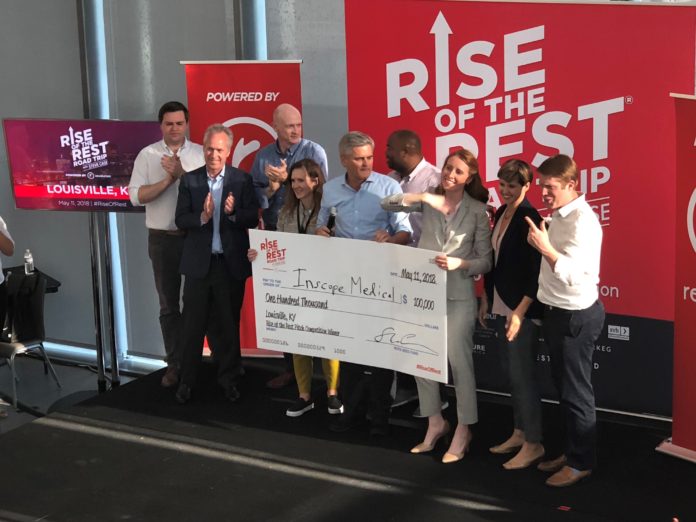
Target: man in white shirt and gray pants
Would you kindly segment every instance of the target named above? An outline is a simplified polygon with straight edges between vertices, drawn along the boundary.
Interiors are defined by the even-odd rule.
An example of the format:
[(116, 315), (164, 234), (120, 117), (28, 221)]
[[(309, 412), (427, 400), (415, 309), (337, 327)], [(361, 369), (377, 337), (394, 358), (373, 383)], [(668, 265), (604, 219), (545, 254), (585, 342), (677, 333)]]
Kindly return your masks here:
[(161, 107), (158, 115), (163, 139), (142, 149), (136, 158), (129, 186), (130, 199), (134, 206), (144, 205), (146, 210), (146, 225), (148, 229), (148, 251), (152, 264), (160, 306), (159, 318), (165, 347), (167, 368), (161, 382), (165, 388), (177, 385), (181, 355), (178, 345), (180, 337), (181, 311), (180, 304), (181, 276), (179, 271), (185, 233), (177, 228), (174, 222), (180, 176), (204, 165), (204, 158), (202, 146), (191, 142), (186, 138), (189, 116), (187, 108), (181, 102), (171, 101)]
[(542, 222), (539, 229), (528, 217), (529, 231), (528, 240), (543, 256), (539, 278), (538, 299), (544, 304), (543, 333), (550, 350), (552, 372), (565, 421), (565, 452), (559, 458), (539, 463), (539, 470), (555, 473), (547, 479), (546, 484), (553, 487), (570, 486), (590, 475), (596, 463), (596, 418), (594, 393), (591, 381), (595, 343), (603, 328), (605, 316), (604, 307), (598, 299), (598, 289), (602, 231), (598, 218), (585, 200), (585, 196), (577, 192), (578, 178), (577, 166), (571, 158), (562, 154), (547, 159), (538, 168), (543, 202), (552, 212), (548, 227)]

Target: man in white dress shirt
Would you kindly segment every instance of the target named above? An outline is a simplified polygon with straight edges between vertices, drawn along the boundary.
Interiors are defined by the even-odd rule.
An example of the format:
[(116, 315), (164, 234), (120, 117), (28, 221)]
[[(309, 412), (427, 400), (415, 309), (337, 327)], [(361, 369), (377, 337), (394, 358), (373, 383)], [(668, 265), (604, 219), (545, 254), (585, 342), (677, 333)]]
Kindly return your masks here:
[(537, 298), (544, 304), (543, 332), (551, 354), (552, 375), (558, 392), (565, 421), (565, 452), (557, 458), (540, 463), (538, 467), (541, 471), (554, 472), (545, 483), (553, 487), (571, 486), (589, 475), (596, 464), (596, 418), (594, 393), (591, 381), (595, 343), (603, 328), (605, 316), (604, 307), (598, 299), (598, 290), (602, 232), (599, 220), (585, 199), (584, 194), (577, 193), (578, 173), (576, 163), (567, 155), (557, 155), (546, 160), (538, 168), (543, 202), (552, 213), (548, 228), (543, 220), (539, 229), (528, 217), (529, 231), (528, 240), (542, 255)]
[[(387, 142), (386, 154), (387, 164), (392, 170), (388, 175), (400, 183), (403, 193), (419, 193), (428, 192), (440, 185), (441, 179), (440, 170), (425, 160), (422, 152), (421, 141), (418, 135), (410, 130), (397, 130), (390, 135)], [(409, 218), (413, 231), (409, 245), (416, 247), (420, 237), (422, 217), (420, 212), (409, 213)]]
[(177, 385), (181, 356), (179, 345), (181, 317), (180, 299), (181, 277), (179, 270), (184, 241), (184, 232), (178, 229), (174, 222), (178, 192), (179, 180), (186, 172), (194, 170), (204, 165), (204, 157), (201, 145), (193, 143), (186, 138), (189, 116), (187, 108), (181, 102), (171, 101), (161, 107), (158, 115), (163, 139), (142, 149), (136, 158), (129, 186), (130, 199), (133, 205), (144, 205), (146, 210), (146, 225), (148, 229), (148, 251), (152, 264), (160, 306), (159, 318), (165, 347), (167, 368), (161, 382), (165, 388)]

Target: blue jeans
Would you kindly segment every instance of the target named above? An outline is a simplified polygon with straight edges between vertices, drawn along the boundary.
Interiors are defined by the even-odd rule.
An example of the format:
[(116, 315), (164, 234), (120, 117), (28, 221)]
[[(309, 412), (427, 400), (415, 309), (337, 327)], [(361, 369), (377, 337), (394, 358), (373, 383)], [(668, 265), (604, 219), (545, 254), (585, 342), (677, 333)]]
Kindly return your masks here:
[(591, 470), (596, 464), (596, 416), (594, 394), (591, 379), (593, 367), (592, 360), (595, 349), (595, 342), (604, 327), (605, 311), (601, 301), (596, 301), (593, 305), (583, 310), (568, 310), (545, 306), (543, 329), (545, 339), (550, 349), (552, 376), (559, 395), (561, 407), (565, 423), (565, 454), (568, 460), (568, 465), (579, 470)]
[(536, 443), (542, 441), (542, 418), (540, 397), (535, 373), (536, 359), (538, 348), (539, 327), (526, 317), (523, 321), (517, 336), (512, 342), (506, 340), (505, 316), (498, 316), (495, 325), (499, 350), (504, 370), (509, 378), (514, 417), (514, 428), (524, 431), (526, 441)]

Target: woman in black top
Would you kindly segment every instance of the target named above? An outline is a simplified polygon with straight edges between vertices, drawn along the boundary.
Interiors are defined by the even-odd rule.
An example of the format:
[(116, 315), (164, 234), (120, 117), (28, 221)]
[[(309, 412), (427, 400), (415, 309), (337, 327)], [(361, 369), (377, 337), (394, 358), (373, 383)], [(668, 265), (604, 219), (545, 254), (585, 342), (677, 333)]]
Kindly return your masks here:
[(534, 373), (537, 352), (541, 307), (536, 298), (540, 265), (540, 253), (527, 243), (528, 227), (524, 217), (529, 217), (538, 225), (542, 219), (526, 198), (532, 179), (532, 168), (522, 160), (513, 159), (506, 162), (498, 172), (500, 193), (504, 203), (496, 213), (492, 238), (494, 254), (494, 269), (485, 276), (485, 292), (481, 300), (479, 312), (479, 322), (486, 327), (485, 316), (490, 311), (495, 318), (495, 327), (502, 360), (510, 379), (514, 417), (514, 431), (506, 441), (489, 449), (494, 454), (516, 454), (502, 466), (506, 469), (519, 469), (528, 467), (543, 457), (545, 451), (541, 441), (541, 406), (538, 388)]

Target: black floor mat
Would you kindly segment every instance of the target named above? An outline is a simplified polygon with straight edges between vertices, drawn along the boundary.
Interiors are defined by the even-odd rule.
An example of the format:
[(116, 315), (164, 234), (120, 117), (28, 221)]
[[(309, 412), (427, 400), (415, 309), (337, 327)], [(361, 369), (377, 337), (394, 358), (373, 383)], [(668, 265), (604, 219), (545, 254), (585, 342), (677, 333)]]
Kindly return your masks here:
[[(230, 405), (214, 383), (214, 367), (204, 364), (190, 404), (182, 406), (174, 401), (174, 391), (159, 387), (160, 371), (114, 390), (66, 408), (0, 437), (2, 455), (0, 499), (0, 520), (185, 520), (396, 520), (525, 521), (643, 520), (647, 521), (696, 520), (696, 466), (658, 453), (653, 448), (668, 435), (664, 425), (627, 425), (620, 416), (602, 420), (599, 426), (599, 465), (590, 479), (571, 488), (556, 490), (544, 486), (545, 475), (534, 469), (507, 472), (500, 467), (507, 457), (490, 455), (487, 448), (505, 439), (511, 430), (511, 409), (506, 405), (481, 400), (471, 451), (461, 462), (445, 466), (438, 461), (445, 449), (443, 445), (430, 455), (410, 455), (407, 450), (422, 439), (426, 421), (411, 418), (414, 403), (394, 409), (388, 438), (370, 438), (367, 425), (340, 435), (327, 429), (334, 417), (327, 413), (319, 380), (317, 408), (296, 419), (283, 414), (297, 395), (293, 386), (277, 391), (265, 389), (264, 382), (273, 375), (271, 367), (251, 361), (240, 387), (242, 401)], [(544, 406), (546, 434), (559, 420), (556, 406)], [(552, 436), (545, 442), (550, 455), (559, 446)], [(446, 414), (454, 422), (454, 407)]]

